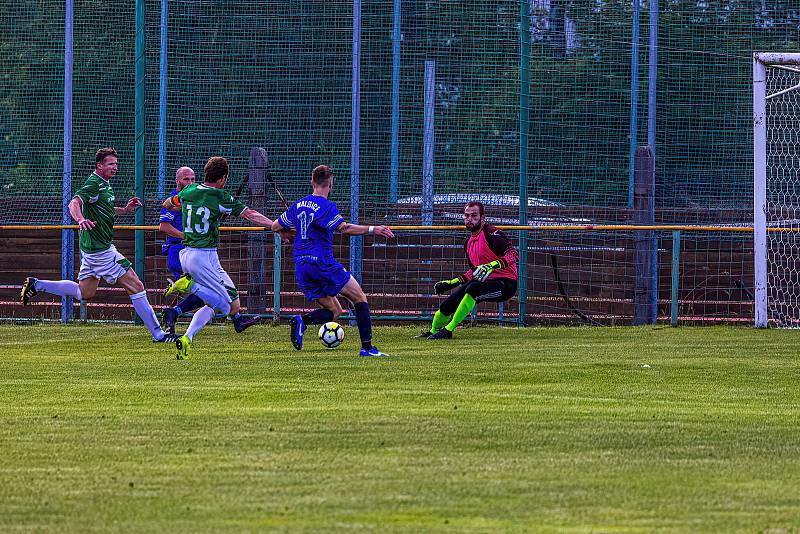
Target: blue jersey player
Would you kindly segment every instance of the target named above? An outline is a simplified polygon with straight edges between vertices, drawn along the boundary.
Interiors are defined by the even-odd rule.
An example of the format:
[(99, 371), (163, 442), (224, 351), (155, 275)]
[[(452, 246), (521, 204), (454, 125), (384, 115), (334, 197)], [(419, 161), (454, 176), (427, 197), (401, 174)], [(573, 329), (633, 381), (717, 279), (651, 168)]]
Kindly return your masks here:
[(308, 299), (317, 304), (321, 308), (307, 314), (294, 316), (291, 321), (291, 340), (295, 349), (301, 350), (304, 331), (309, 324), (322, 324), (336, 319), (344, 311), (336, 296), (341, 295), (352, 302), (362, 344), (360, 356), (387, 356), (372, 344), (371, 318), (366, 296), (357, 281), (333, 256), (333, 232), (338, 231), (346, 235), (374, 234), (386, 237), (395, 237), (387, 226), (366, 226), (347, 223), (341, 216), (335, 203), (328, 200), (333, 184), (333, 173), (329, 166), (321, 165), (313, 170), (311, 183), (313, 193), (296, 202), (273, 223), (272, 231), (295, 229), (296, 233), (294, 244), (294, 255), (298, 285)]
[[(182, 276), (184, 271), (181, 265), (179, 253), (184, 248), (182, 241), (184, 237), (183, 228), (182, 213), (172, 211), (162, 208), (161, 214), (159, 218), (159, 230), (167, 236), (162, 246), (162, 254), (167, 256), (168, 268), (176, 280)], [(175, 324), (179, 316), (183, 313), (191, 313), (204, 305), (203, 301), (194, 294), (190, 294), (175, 306), (164, 310), (163, 314), (164, 326), (172, 335), (175, 331)], [(181, 167), (176, 171), (175, 190), (170, 194), (170, 198), (195, 181), (195, 172), (189, 167)]]

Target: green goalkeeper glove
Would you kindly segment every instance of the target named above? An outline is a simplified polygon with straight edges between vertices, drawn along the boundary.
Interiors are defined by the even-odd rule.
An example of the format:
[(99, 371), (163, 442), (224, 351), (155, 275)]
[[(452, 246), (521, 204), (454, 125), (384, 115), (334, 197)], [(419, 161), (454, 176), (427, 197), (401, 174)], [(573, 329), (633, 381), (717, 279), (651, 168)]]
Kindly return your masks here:
[(454, 279), (436, 282), (434, 286), (434, 291), (437, 295), (441, 295), (462, 284), (462, 278), (454, 278)]
[(479, 266), (473, 271), (473, 275), (474, 279), (480, 282), (484, 282), (494, 270), (503, 267), (501, 260), (495, 260), (493, 261)]

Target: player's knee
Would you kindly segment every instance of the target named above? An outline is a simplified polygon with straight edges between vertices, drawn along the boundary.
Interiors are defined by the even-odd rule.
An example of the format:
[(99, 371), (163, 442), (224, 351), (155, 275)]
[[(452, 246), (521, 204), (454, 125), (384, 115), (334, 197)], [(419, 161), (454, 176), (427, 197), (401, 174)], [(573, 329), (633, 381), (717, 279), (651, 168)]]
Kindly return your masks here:
[(145, 291), (144, 285), (133, 270), (129, 270), (115, 282), (120, 285), (131, 295), (140, 293)]
[(474, 297), (478, 294), (481, 287), (481, 283), (475, 280), (471, 280), (463, 286), (464, 293)]

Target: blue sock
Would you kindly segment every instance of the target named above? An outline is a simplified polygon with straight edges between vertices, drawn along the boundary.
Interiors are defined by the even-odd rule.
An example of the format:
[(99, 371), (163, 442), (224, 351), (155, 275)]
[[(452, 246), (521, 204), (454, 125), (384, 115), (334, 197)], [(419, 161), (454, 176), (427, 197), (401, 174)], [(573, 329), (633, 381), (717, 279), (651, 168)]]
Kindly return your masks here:
[(362, 344), (362, 348), (368, 349), (372, 347), (371, 338), (372, 340), (372, 330), (371, 319), (369, 309), (367, 302), (360, 302), (355, 304), (354, 310)]
[(193, 294), (190, 294), (186, 297), (176, 306), (173, 308), (177, 311), (179, 315), (183, 313), (190, 313), (198, 309), (204, 305), (204, 302), (200, 298)]
[(320, 325), (328, 322), (333, 320), (333, 312), (327, 309), (322, 308), (306, 314), (302, 315), (303, 322), (308, 325), (309, 324)]

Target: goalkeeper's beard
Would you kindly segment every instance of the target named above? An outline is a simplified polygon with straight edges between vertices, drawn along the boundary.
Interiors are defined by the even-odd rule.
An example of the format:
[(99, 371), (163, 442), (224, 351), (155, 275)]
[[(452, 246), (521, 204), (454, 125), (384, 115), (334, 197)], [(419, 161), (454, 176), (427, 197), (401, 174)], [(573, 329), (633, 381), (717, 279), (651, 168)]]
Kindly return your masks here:
[(482, 222), (476, 225), (469, 224), (465, 224), (466, 229), (471, 233), (475, 233), (479, 232), (482, 226)]

